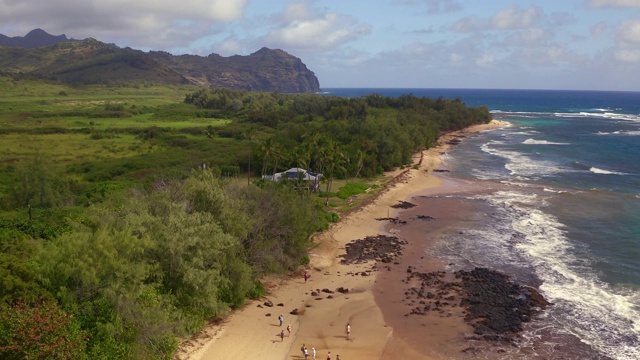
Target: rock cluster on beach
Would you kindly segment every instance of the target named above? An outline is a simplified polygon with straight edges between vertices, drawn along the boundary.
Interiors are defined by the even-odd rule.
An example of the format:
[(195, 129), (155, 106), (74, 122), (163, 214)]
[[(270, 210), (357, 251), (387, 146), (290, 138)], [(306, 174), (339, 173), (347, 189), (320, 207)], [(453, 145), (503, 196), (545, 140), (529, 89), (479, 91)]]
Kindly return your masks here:
[(550, 304), (535, 289), (512, 282), (508, 276), (497, 271), (484, 268), (476, 268), (470, 271), (461, 270), (454, 273), (455, 277), (451, 281), (445, 280), (446, 272), (440, 271), (425, 273), (417, 271), (410, 265), (407, 269), (407, 276), (404, 281), (411, 286), (405, 292), (404, 301), (412, 307), (408, 315), (424, 315), (435, 312), (443, 316), (451, 316), (451, 311), (457, 307), (462, 307), (465, 321), (473, 327), (475, 335), (486, 340), (493, 340), (510, 342), (516, 334), (522, 330), (522, 324), (531, 320), (533, 316)]
[(341, 264), (365, 263), (372, 260), (378, 261), (384, 263), (389, 263), (394, 262), (395, 258), (401, 255), (406, 241), (393, 236), (384, 235), (370, 236), (363, 239), (354, 240), (345, 246), (346, 253), (342, 257)]

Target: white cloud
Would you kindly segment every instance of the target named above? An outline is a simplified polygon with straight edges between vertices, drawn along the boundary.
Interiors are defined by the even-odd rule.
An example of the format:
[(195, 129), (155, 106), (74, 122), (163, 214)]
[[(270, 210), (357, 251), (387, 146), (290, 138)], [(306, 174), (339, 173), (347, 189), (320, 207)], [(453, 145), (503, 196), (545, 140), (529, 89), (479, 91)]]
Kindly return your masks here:
[(532, 28), (519, 31), (511, 35), (506, 39), (505, 43), (511, 46), (544, 46), (548, 44), (553, 38), (553, 34), (546, 30), (541, 28)]
[(542, 10), (538, 7), (531, 7), (525, 10), (523, 10), (517, 7), (511, 7), (502, 11), (501, 11), (492, 17), (490, 23), (494, 29), (515, 29), (526, 28), (535, 25), (539, 20), (542, 14)]
[(640, 49), (630, 49), (620, 48), (622, 49), (617, 49), (614, 54), (615, 58), (623, 62), (632, 63), (636, 63), (640, 62)]
[(625, 21), (619, 25), (616, 31), (616, 36), (617, 40), (623, 43), (632, 44), (640, 44), (640, 19), (630, 19)]
[(596, 37), (598, 37), (602, 35), (608, 28), (608, 26), (606, 22), (599, 22), (591, 27), (590, 30), (591, 34)]
[(616, 60), (626, 63), (640, 63), (640, 19), (631, 18), (623, 22), (616, 28), (615, 35), (616, 45), (613, 51), (613, 55)]
[(457, 21), (451, 26), (451, 30), (455, 32), (464, 33), (469, 33), (477, 31), (488, 30), (488, 21), (480, 19), (476, 17), (467, 17), (461, 19)]
[(427, 8), (427, 12), (432, 14), (446, 12), (452, 12), (461, 10), (462, 8), (456, 1), (452, 0), (396, 0), (394, 1), (401, 4), (412, 5), (425, 5)]
[(287, 50), (313, 52), (320, 52), (334, 49), (371, 32), (371, 26), (359, 23), (352, 17), (336, 13), (323, 13), (315, 11), (310, 7), (312, 3), (306, 2), (293, 3), (288, 6), (283, 14), (277, 27), (269, 32), (264, 38), (268, 46), (287, 49)]
[(640, 0), (591, 0), (587, 2), (589, 7), (598, 8), (610, 7), (615, 8), (639, 7), (640, 7)]
[(489, 67), (493, 65), (495, 61), (495, 58), (493, 54), (483, 54), (483, 55), (476, 59), (476, 64), (480, 67)]
[(455, 65), (462, 63), (465, 58), (462, 54), (456, 53), (451, 53), (449, 56), (449, 60), (450, 64)]
[(183, 46), (211, 31), (211, 27), (217, 24), (229, 22), (242, 18), (247, 0), (187, 0), (175, 1), (139, 0), (59, 0), (55, 1), (43, 0), (18, 1), (12, 0), (0, 0), (0, 22), (4, 28), (11, 28), (23, 35), (30, 30), (38, 27), (54, 34), (64, 33), (71, 37), (80, 38), (92, 37), (109, 42), (126, 42), (120, 45), (138, 47), (148, 47), (161, 46), (165, 47)]
[(524, 9), (514, 6), (501, 11), (497, 13), (489, 18), (468, 17), (460, 19), (451, 26), (451, 30), (456, 32), (465, 33), (488, 30), (512, 30), (528, 28), (534, 26), (542, 20), (543, 12), (541, 8), (534, 6)]

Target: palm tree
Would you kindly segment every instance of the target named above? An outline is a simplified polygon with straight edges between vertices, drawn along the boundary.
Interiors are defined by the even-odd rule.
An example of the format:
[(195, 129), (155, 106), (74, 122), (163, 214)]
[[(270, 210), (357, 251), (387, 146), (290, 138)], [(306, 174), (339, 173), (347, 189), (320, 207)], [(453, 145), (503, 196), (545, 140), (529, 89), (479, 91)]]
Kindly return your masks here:
[(275, 143), (273, 137), (271, 137), (267, 139), (262, 143), (260, 148), (263, 155), (263, 164), (261, 174), (263, 176), (265, 176), (268, 163), (268, 160), (272, 155), (275, 145)]
[(329, 138), (327, 144), (327, 148), (325, 149), (323, 162), (326, 164), (326, 169), (329, 175), (329, 179), (327, 183), (326, 192), (327, 196), (325, 206), (329, 205), (330, 196), (330, 192), (332, 184), (334, 178), (334, 174), (336, 170), (345, 171), (344, 163), (348, 160), (341, 146), (334, 140)]
[(354, 176), (354, 181), (356, 180), (364, 164), (364, 153), (362, 150), (358, 149), (356, 152), (357, 160), (356, 164), (357, 168), (356, 172)]
[(248, 164), (247, 179), (248, 183), (246, 184), (250, 185), (251, 169), (251, 159), (253, 156), (253, 143), (255, 142), (255, 138), (256, 128), (252, 126), (246, 130), (244, 134), (244, 138), (249, 140), (249, 155)]

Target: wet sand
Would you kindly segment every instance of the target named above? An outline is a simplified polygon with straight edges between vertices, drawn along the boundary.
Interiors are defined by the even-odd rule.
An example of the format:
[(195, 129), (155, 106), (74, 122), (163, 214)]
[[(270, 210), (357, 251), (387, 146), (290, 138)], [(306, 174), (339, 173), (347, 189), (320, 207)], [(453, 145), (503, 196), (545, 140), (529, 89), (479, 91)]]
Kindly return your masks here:
[[(436, 240), (452, 232), (462, 232), (476, 222), (475, 215), (479, 211), (472, 203), (450, 198), (446, 195), (455, 194), (470, 194), (493, 190), (492, 185), (454, 180), (445, 175), (440, 175), (441, 185), (413, 195), (407, 201), (417, 206), (409, 209), (397, 211), (395, 215), (405, 224), (399, 225), (386, 225), (386, 231), (408, 241), (404, 254), (390, 270), (379, 272), (377, 284), (373, 288), (376, 302), (382, 311), (386, 323), (394, 328), (394, 335), (390, 340), (389, 346), (400, 348), (411, 347), (414, 355), (402, 354), (402, 358), (411, 359), (422, 359), (429, 357), (440, 359), (460, 359), (467, 358), (462, 351), (470, 346), (463, 338), (473, 335), (473, 328), (464, 321), (464, 309), (456, 305), (437, 311), (430, 311), (423, 315), (410, 314), (411, 309), (420, 304), (406, 299), (405, 291), (416, 284), (405, 283), (409, 266), (415, 272), (430, 273), (440, 271), (445, 272), (443, 280), (454, 281), (453, 272), (447, 270), (447, 265), (444, 261), (430, 255), (430, 249), (436, 244)], [(381, 359), (392, 360), (397, 353)], [(394, 342), (403, 344), (395, 347)], [(456, 297), (455, 302), (459, 303), (460, 299)]]

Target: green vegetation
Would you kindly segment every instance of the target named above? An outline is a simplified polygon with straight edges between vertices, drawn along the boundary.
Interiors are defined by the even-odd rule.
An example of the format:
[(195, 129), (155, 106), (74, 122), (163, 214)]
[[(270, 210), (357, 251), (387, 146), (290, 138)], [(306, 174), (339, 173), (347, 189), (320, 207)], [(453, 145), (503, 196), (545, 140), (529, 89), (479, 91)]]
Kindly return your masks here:
[[(259, 280), (265, 275), (291, 272), (308, 263), (313, 234), (338, 221), (340, 214), (377, 193), (387, 180), (381, 172), (409, 164), (411, 154), (434, 143), (440, 133), (491, 119), (485, 108), (470, 109), (458, 100), (416, 98), (409, 95), (396, 99), (373, 95), (359, 99), (173, 87), (111, 87), (101, 86), (72, 87), (0, 76), (0, 211), (0, 357), (10, 359), (52, 358), (59, 359), (171, 359), (180, 338), (200, 330), (208, 319), (223, 318), (229, 309), (241, 306), (247, 299), (261, 296), (266, 291)], [(274, 182), (260, 177), (298, 166), (323, 175), (320, 187), (301, 178)]]

